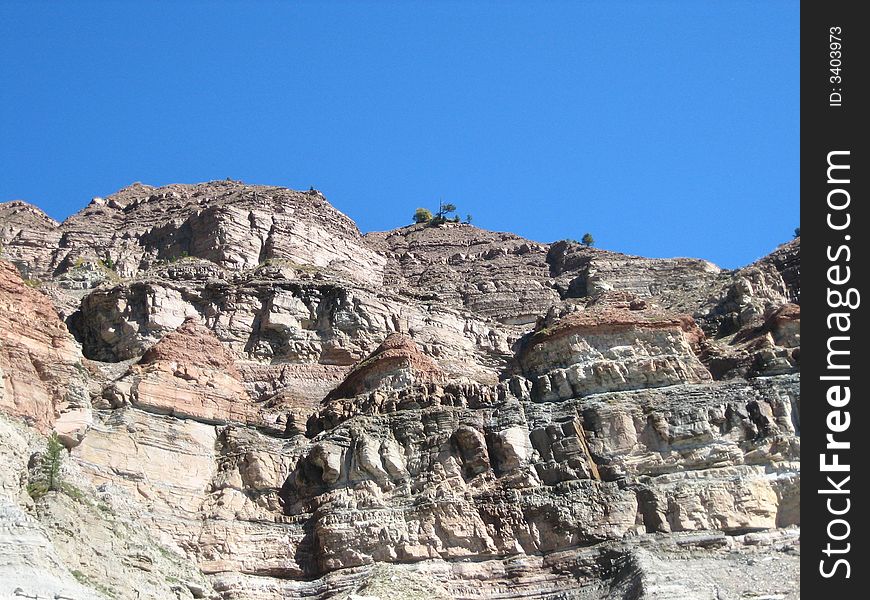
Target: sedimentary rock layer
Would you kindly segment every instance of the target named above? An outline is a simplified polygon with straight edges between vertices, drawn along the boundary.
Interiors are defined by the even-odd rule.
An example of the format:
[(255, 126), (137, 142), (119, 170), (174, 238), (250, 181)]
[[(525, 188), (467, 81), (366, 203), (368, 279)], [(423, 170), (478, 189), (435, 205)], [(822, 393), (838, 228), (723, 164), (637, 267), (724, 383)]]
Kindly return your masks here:
[[(646, 259), (565, 241), (541, 243), (464, 224), (416, 225), (363, 235), (319, 193), (222, 181), (157, 188), (135, 183), (58, 224), (23, 201), (0, 204), (0, 463), (0, 545), (7, 560), (0, 568), (0, 596), (139, 599), (418, 598), (571, 598), (582, 600), (797, 598), (800, 509), (800, 239), (796, 239), (751, 265), (731, 272), (699, 259)], [(35, 493), (45, 459), (45, 436), (54, 430), (67, 446), (59, 489)]]

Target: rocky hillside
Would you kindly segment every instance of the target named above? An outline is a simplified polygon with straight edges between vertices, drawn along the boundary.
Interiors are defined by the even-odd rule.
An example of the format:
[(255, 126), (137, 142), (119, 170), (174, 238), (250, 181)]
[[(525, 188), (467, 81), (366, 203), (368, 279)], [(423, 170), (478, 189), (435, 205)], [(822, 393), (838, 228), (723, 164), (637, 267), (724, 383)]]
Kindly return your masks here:
[[(0, 598), (272, 600), (282, 598), (550, 598), (588, 600), (798, 598), (800, 451), (800, 239), (787, 243), (754, 264), (730, 272), (698, 259), (649, 259), (591, 248), (569, 241), (544, 244), (463, 224), (419, 225), (364, 235), (319, 193), (223, 181), (158, 188), (137, 184), (98, 199), (60, 225), (23, 201), (0, 203)], [(46, 437), (54, 431), (66, 448), (58, 491), (34, 492), (47, 460)]]

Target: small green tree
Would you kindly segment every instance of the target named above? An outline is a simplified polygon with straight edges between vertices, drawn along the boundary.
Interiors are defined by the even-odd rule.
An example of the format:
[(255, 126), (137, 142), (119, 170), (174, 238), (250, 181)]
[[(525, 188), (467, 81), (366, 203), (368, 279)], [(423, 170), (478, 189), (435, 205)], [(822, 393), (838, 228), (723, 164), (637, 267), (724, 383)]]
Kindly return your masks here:
[(52, 433), (48, 440), (48, 444), (41, 468), (42, 473), (49, 491), (57, 491), (61, 489), (61, 470), (63, 458), (64, 447), (60, 441), (57, 433)]
[(429, 221), (429, 225), (436, 226), (448, 222), (448, 220), (452, 220), (456, 223), (455, 218), (449, 218), (448, 215), (456, 211), (457, 207), (451, 203), (447, 203), (439, 202), (439, 206), (438, 210), (435, 214)]
[(413, 216), (413, 221), (418, 224), (427, 223), (432, 220), (433, 217), (432, 212), (425, 208), (417, 208)]
[(800, 227), (796, 227), (794, 231), (794, 237), (796, 238), (800, 237)]
[(465, 222), (467, 224), (471, 224), (472, 222), (472, 216), (471, 214), (467, 214)]
[(446, 216), (448, 214), (456, 211), (457, 209), (456, 205), (449, 203), (441, 204), (441, 208), (439, 212), (442, 216)]
[(447, 219), (447, 215), (456, 211), (457, 207), (451, 203), (447, 203), (439, 202), (439, 208), (435, 216), (435, 221), (439, 223), (444, 223)]
[(52, 433), (48, 440), (47, 447), (38, 470), (37, 479), (28, 485), (28, 492), (34, 499), (38, 499), (50, 491), (64, 491), (64, 486), (61, 475), (64, 447), (56, 433)]
[(586, 247), (590, 247), (594, 245), (595, 241), (593, 237), (589, 232), (585, 233), (581, 239), (581, 243)]

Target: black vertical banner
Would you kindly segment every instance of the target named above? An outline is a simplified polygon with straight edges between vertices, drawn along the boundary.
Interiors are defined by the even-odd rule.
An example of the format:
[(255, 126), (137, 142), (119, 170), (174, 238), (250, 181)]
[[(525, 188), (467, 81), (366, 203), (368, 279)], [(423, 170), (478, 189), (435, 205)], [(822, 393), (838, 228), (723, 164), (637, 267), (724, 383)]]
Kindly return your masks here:
[(868, 375), (863, 346), (866, 342), (867, 262), (870, 217), (865, 209), (868, 160), (866, 149), (868, 99), (866, 92), (868, 22), (857, 15), (863, 3), (842, 1), (804, 2), (801, 9), (801, 298), (803, 313), (801, 355), (802, 387), (801, 415), (802, 461), (801, 588), (805, 598), (865, 598), (870, 580), (870, 567), (865, 559), (870, 541), (865, 527), (870, 479), (870, 430), (867, 425)]

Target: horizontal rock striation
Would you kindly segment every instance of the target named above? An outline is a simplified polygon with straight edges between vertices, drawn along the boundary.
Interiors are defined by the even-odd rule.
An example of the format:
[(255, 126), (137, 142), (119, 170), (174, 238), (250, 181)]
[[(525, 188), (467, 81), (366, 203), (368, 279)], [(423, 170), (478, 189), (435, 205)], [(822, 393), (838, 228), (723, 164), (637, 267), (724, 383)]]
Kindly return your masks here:
[(365, 237), (366, 242), (387, 257), (385, 283), (398, 287), (417, 297), (462, 306), (478, 314), (508, 324), (524, 324), (533, 323), (542, 305), (550, 305), (559, 298), (549, 278), (545, 245), (531, 242), (513, 234), (486, 231), (469, 225), (448, 223), (439, 227), (416, 225), (388, 232), (369, 233)]
[[(223, 267), (235, 270), (254, 267), (268, 260), (286, 260), (302, 265), (335, 268), (351, 279), (361, 278), (371, 284), (379, 283), (385, 260), (365, 246), (354, 223), (329, 205), (317, 191), (303, 193), (270, 186), (253, 186), (227, 180), (194, 185), (174, 185), (158, 188), (136, 183), (106, 198), (94, 198), (86, 208), (52, 229), (43, 224), (45, 244), (37, 248), (31, 232), (19, 232), (4, 243), (9, 253), (30, 264), (34, 274), (43, 277), (60, 275), (84, 262), (101, 262), (122, 276), (130, 276), (153, 265), (189, 256), (209, 260)], [(36, 212), (31, 206), (18, 210)], [(15, 223), (23, 220), (19, 212)], [(3, 228), (15, 230), (15, 224)]]
[(102, 398), (115, 408), (132, 405), (147, 411), (216, 424), (240, 423), (255, 426), (263, 426), (267, 421), (252, 401), (244, 387), (232, 356), (210, 330), (199, 324), (192, 318), (188, 318), (175, 330), (146, 351), (138, 362), (130, 367), (127, 373), (104, 390)]
[[(568, 239), (548, 245), (463, 224), (417, 225), (363, 235), (320, 194), (228, 181), (157, 187), (136, 184), (92, 203), (60, 225), (20, 200), (0, 205), (0, 433), (0, 544), (10, 560), (0, 566), (0, 596), (17, 593), (76, 597), (253, 599), (304, 598), (569, 598), (592, 600), (798, 598), (800, 499), (800, 238), (733, 272), (696, 258), (648, 259), (584, 246)], [(39, 474), (45, 434), (55, 430), (69, 449), (62, 472), (70, 487), (31, 499), (26, 484)]]
[(380, 388), (400, 389), (416, 383), (444, 380), (444, 374), (433, 359), (422, 353), (413, 340), (405, 334), (396, 332), (389, 335), (375, 350), (370, 356), (355, 365), (344, 380), (327, 396), (327, 400), (334, 398), (351, 398), (364, 392)]
[(91, 406), (81, 353), (47, 297), (22, 279), (17, 270), (8, 262), (0, 260), (0, 374), (0, 411), (8, 415), (24, 418), (40, 432), (56, 431), (69, 446), (77, 443), (91, 422)]
[(533, 380), (533, 396), (539, 401), (553, 401), (609, 391), (629, 390), (699, 382), (711, 379), (710, 374), (697, 357), (694, 348), (704, 336), (691, 317), (665, 314), (647, 310), (628, 310), (620, 308), (593, 309), (571, 313), (551, 323), (544, 320), (522, 343), (518, 361), (524, 375)]

